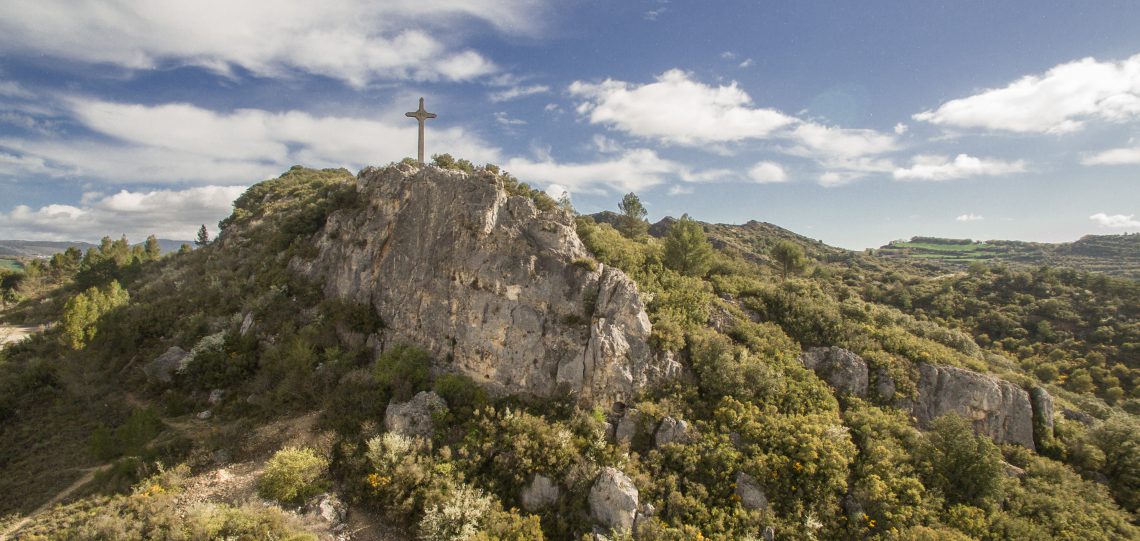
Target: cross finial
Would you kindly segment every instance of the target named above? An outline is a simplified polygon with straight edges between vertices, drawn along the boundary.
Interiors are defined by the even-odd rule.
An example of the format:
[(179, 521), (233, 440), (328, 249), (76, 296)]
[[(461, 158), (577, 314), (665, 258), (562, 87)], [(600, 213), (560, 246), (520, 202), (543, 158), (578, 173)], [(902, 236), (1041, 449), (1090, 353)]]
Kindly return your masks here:
[(424, 164), (424, 132), (425, 120), (431, 118), (436, 118), (437, 114), (426, 112), (424, 105), (424, 97), (419, 97), (419, 110), (412, 112), (407, 112), (405, 116), (417, 119), (419, 131), (418, 134), (418, 162)]

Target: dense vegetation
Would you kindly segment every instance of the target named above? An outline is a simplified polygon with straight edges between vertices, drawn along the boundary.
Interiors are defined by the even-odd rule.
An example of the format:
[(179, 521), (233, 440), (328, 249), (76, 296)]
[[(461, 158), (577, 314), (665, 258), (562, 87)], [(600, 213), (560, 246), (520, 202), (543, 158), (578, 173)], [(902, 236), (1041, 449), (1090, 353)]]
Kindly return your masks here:
[[(113, 241), (86, 256), (68, 252), (4, 287), (25, 301), (10, 316), (27, 322), (70, 321), (0, 353), (0, 514), (29, 511), (71, 480), (65, 470), (112, 461), (113, 467), (90, 487), (91, 496), (36, 518), (24, 531), (33, 536), (141, 538), (277, 537), (304, 536), (288, 516), (274, 507), (203, 505), (177, 513), (186, 475), (216, 468), (214, 457), (255, 426), (317, 410), (324, 443), (272, 450), (257, 490), (289, 509), (328, 489), (424, 539), (579, 539), (593, 529), (587, 501), (592, 483), (604, 466), (618, 468), (631, 478), (653, 511), (637, 523), (637, 539), (757, 539), (770, 526), (781, 539), (1126, 539), (1140, 536), (1133, 523), (1140, 503), (1140, 429), (1137, 425), (1137, 284), (1064, 269), (1017, 270), (978, 266), (956, 277), (839, 250), (759, 224), (708, 226), (685, 216), (654, 236), (634, 193), (623, 198), (619, 227), (578, 216), (577, 232), (596, 260), (622, 269), (637, 282), (653, 325), (652, 344), (683, 361), (687, 376), (646, 390), (633, 404), (641, 420), (633, 438), (621, 443), (607, 436), (614, 414), (565, 402), (490, 396), (467, 377), (430, 369), (442, 362), (413, 347), (393, 347), (376, 357), (367, 340), (385, 326), (369, 307), (329, 299), (288, 269), (291, 261), (316, 257), (312, 239), (332, 211), (361, 206), (348, 171), (295, 169), (253, 187), (237, 200), (221, 236), (201, 249), (164, 258), (126, 251)], [(997, 446), (955, 415), (939, 418), (927, 432), (916, 429), (897, 401), (913, 394), (918, 362), (935, 362), (999, 374), (1020, 385), (1046, 384), (1058, 400), (1055, 437), (1037, 454), (1015, 445)], [(897, 383), (896, 396), (840, 397), (796, 359), (805, 347), (834, 345), (850, 349)], [(383, 431), (384, 406), (432, 389), (447, 401), (426, 438)], [(491, 165), (480, 167), (442, 155), (435, 165), (486, 176), (545, 208), (562, 205)], [(191, 353), (169, 386), (149, 379), (136, 366), (177, 345)], [(521, 510), (521, 491), (540, 473), (562, 489), (556, 504), (533, 514)], [(689, 423), (688, 437), (657, 446), (652, 431), (666, 416)], [(763, 487), (771, 508), (746, 505), (737, 488), (745, 477)], [(217, 424), (209, 433), (185, 432), (189, 418), (210, 407)], [(220, 404), (209, 403), (213, 389), (227, 390)]]

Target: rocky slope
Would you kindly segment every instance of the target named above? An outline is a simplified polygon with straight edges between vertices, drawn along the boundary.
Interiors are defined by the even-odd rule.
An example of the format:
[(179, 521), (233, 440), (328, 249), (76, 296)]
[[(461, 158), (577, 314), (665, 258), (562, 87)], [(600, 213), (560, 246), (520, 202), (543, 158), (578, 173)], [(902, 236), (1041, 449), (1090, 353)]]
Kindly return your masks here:
[(359, 196), (366, 202), (362, 209), (341, 210), (331, 215), (317, 239), (318, 255), (314, 260), (295, 259), (291, 266), (324, 284), (325, 294), (373, 306), (385, 323), (381, 344), (411, 343), (428, 350), (444, 362), (441, 369), (459, 371), (497, 391), (544, 396), (570, 394), (586, 402), (624, 401), (646, 382), (674, 370), (677, 364), (667, 359), (658, 360), (648, 345), (651, 327), (635, 285), (621, 270), (594, 263), (576, 234), (572, 215), (558, 207), (542, 209), (529, 197), (509, 193), (501, 178), (489, 173), (472, 173), (403, 164), (382, 169), (366, 168), (357, 178)]

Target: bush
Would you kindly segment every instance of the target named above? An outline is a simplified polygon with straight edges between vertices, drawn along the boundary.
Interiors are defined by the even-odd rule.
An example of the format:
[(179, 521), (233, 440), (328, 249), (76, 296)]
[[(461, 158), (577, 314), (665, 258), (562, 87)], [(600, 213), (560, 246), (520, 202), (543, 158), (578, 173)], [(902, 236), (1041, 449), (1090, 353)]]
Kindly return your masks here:
[(430, 385), (430, 373), (431, 357), (424, 351), (414, 347), (405, 345), (396, 345), (383, 353), (376, 363), (375, 374), (378, 385), (389, 392), (391, 400), (398, 402), (403, 402), (409, 400), (418, 392), (428, 390)]
[(969, 421), (955, 414), (948, 414), (934, 420), (927, 435), (927, 440), (916, 452), (920, 462), (926, 487), (941, 491), (948, 504), (962, 504), (984, 509), (994, 509), (1001, 500), (1004, 490), (1004, 473), (1001, 453), (993, 442), (986, 436), (975, 433)]
[(258, 482), (258, 494), (264, 498), (290, 504), (299, 504), (324, 490), (320, 479), (328, 465), (328, 461), (317, 455), (312, 449), (288, 447), (277, 452), (267, 463), (264, 471)]
[(463, 541), (471, 538), (477, 533), (491, 509), (494, 500), (478, 489), (466, 484), (461, 484), (452, 491), (444, 502), (427, 508), (418, 524), (419, 535), (421, 539), (444, 541)]

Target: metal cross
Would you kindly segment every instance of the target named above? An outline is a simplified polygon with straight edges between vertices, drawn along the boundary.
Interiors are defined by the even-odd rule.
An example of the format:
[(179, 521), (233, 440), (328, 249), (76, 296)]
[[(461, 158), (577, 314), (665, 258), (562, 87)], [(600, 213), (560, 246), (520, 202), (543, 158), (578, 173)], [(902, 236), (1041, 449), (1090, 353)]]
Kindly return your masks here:
[(405, 116), (417, 119), (419, 125), (418, 140), (418, 162), (424, 164), (424, 128), (426, 119), (437, 118), (437, 114), (426, 112), (424, 105), (424, 97), (419, 97), (419, 110), (412, 112), (407, 112)]

